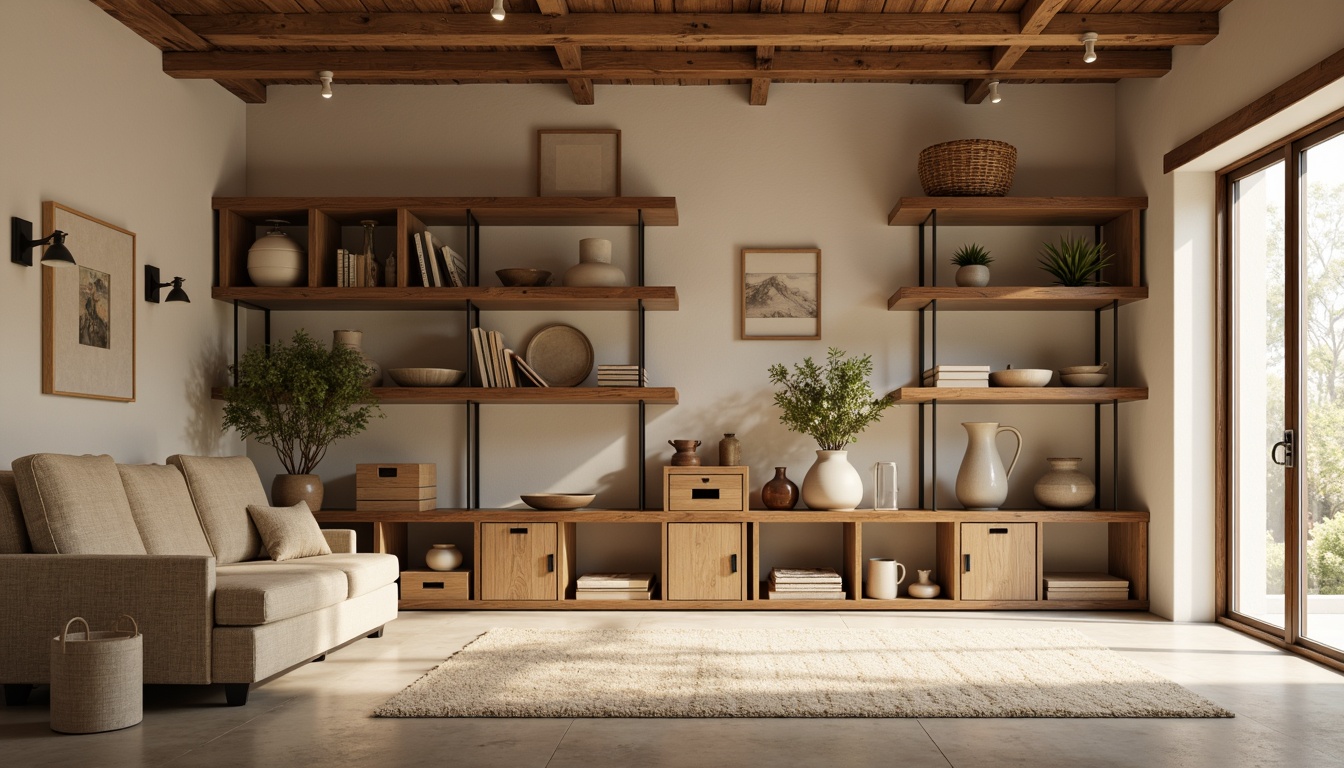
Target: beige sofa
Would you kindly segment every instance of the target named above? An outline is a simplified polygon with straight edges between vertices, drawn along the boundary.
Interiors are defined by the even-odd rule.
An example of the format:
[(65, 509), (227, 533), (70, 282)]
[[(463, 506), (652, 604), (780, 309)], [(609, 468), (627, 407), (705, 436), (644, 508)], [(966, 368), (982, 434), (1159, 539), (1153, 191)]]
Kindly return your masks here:
[(49, 682), (49, 641), (72, 616), (84, 616), (95, 629), (109, 629), (121, 613), (135, 617), (143, 634), (145, 683), (198, 684), (224, 683), (229, 705), (245, 705), (250, 685), (284, 673), (356, 638), (381, 636), (383, 626), (397, 616), (397, 557), (355, 552), (354, 531), (322, 531), (332, 553), (277, 562), (271, 561), (246, 507), (269, 503), (254, 466), (246, 457), (171, 457), (167, 465), (117, 465), (111, 457), (38, 454), (14, 461), (12, 472), (0, 473), (0, 679), (9, 705), (24, 703), (33, 685)]

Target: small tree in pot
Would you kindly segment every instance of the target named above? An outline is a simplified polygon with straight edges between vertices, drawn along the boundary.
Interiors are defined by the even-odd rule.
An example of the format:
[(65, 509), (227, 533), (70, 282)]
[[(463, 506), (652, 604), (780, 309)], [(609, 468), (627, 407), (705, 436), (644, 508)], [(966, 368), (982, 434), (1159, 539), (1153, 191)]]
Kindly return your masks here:
[(235, 429), (243, 439), (251, 439), (274, 449), (287, 474), (277, 475), (272, 487), (272, 502), (285, 507), (304, 499), (314, 511), (320, 510), (323, 491), (320, 478), (312, 473), (333, 441), (358, 434), (366, 428), (370, 418), (383, 416), (364, 381), (371, 371), (358, 350), (342, 346), (326, 349), (300, 328), (288, 345), (277, 341), (268, 352), (262, 347), (251, 348), (231, 370), (237, 383), (224, 389), (224, 427)]
[(810, 357), (795, 365), (792, 375), (782, 363), (769, 368), (770, 382), (783, 387), (773, 396), (782, 413), (780, 419), (790, 430), (813, 437), (818, 444), (817, 459), (805, 477), (802, 488), (803, 501), (812, 509), (845, 510), (854, 509), (862, 499), (863, 490), (862, 479), (847, 459), (846, 447), (870, 424), (880, 419), (882, 411), (894, 404), (888, 397), (876, 398), (868, 382), (873, 369), (870, 356), (847, 358), (843, 350), (829, 348), (825, 366), (817, 366)]

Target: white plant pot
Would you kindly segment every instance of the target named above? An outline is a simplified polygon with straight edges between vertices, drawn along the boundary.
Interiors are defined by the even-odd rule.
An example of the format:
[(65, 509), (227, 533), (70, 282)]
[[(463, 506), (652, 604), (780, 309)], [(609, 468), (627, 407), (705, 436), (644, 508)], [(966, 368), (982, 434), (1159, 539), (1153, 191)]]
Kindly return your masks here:
[(463, 563), (463, 555), (454, 544), (434, 544), (426, 554), (426, 566), (432, 570), (439, 571), (453, 571)]
[(987, 265), (973, 265), (960, 266), (954, 275), (955, 285), (963, 287), (983, 287), (988, 285), (990, 280), (990, 271)]
[(847, 460), (847, 451), (835, 451), (817, 450), (817, 461), (809, 468), (802, 485), (802, 498), (807, 507), (814, 510), (854, 510), (863, 498), (863, 483), (860, 474)]

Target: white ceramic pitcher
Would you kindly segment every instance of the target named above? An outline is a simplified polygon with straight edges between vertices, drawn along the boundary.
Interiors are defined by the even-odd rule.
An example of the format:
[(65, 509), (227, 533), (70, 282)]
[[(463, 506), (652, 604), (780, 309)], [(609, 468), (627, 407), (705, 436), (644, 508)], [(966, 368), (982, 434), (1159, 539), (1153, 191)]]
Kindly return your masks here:
[[(996, 510), (1005, 502), (1008, 492), (1008, 480), (1015, 466), (1022, 447), (1021, 433), (1012, 426), (1002, 426), (994, 422), (968, 422), (962, 424), (968, 434), (968, 446), (956, 478), (955, 493), (961, 504), (968, 510)], [(1006, 472), (995, 442), (998, 434), (1005, 431), (1013, 433), (1017, 439), (1017, 446)]]

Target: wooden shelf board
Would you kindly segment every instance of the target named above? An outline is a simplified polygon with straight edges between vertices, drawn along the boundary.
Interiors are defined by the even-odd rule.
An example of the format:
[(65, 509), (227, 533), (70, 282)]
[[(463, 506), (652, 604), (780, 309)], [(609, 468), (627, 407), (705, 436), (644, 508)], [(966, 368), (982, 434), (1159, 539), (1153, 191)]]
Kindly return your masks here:
[(999, 286), (978, 288), (949, 286), (945, 287), (901, 287), (888, 300), (888, 311), (918, 311), (937, 301), (937, 310), (945, 311), (1078, 311), (1110, 308), (1113, 302), (1124, 305), (1148, 299), (1148, 287), (1123, 287)]
[(677, 288), (669, 286), (598, 288), (554, 287), (501, 287), (429, 288), (417, 287), (340, 288), (332, 287), (263, 288), (253, 287), (212, 288), (212, 297), (217, 300), (277, 311), (428, 311), (465, 310), (469, 300), (482, 310), (533, 311), (629, 311), (638, 309), (642, 300), (645, 309), (653, 311), (676, 311), (679, 307)]
[(442, 509), (401, 512), (373, 512), (354, 510), (323, 510), (314, 514), (320, 523), (388, 522), (393, 523), (486, 522), (590, 522), (595, 523), (738, 522), (796, 524), (803, 523), (851, 523), (1004, 522), (1051, 522), (1070, 523), (1149, 522), (1148, 511), (1120, 510), (1006, 510), (982, 511), (954, 509), (877, 511), (867, 510), (832, 512), (802, 510), (794, 511), (751, 510), (747, 512), (679, 512), (597, 509), (566, 511), (543, 511), (526, 508), (505, 509)]
[(1129, 402), (1147, 400), (1149, 390), (1144, 387), (994, 387), (968, 388), (901, 387), (888, 394), (898, 404), (925, 403), (936, 401), (946, 404), (1103, 404), (1114, 402)]
[(893, 600), (865, 600), (776, 600), (762, 599), (709, 601), (687, 600), (579, 600), (575, 599), (526, 601), (444, 600), (434, 608), (426, 608), (421, 601), (400, 605), (403, 610), (638, 610), (650, 611), (671, 610), (711, 610), (718, 609), (776, 611), (795, 610), (876, 611), (889, 610), (955, 610), (962, 611), (985, 610), (1109, 610), (1144, 611), (1149, 610), (1149, 600), (996, 601), (961, 601), (939, 598), (924, 600), (905, 598)]
[(917, 225), (925, 221), (933, 210), (938, 210), (938, 226), (1047, 225), (1093, 225), (1104, 224), (1131, 211), (1147, 209), (1146, 197), (902, 197), (890, 213), (888, 223), (892, 226)]
[[(551, 387), (547, 388), (411, 387), (376, 387), (371, 390), (378, 399), (378, 405), (426, 404), (430, 405), (463, 404), (470, 402), (486, 404), (541, 405), (581, 404), (586, 405), (621, 404), (638, 404), (642, 399), (646, 404), (661, 405), (676, 405), (680, 396), (674, 387)], [(213, 388), (212, 399), (222, 399), (222, 388)]]
[(304, 219), (291, 221), (292, 226), (306, 225), (306, 210), (319, 210), (345, 224), (357, 224), (361, 218), (373, 218), (392, 223), (387, 216), (404, 207), (427, 225), (464, 225), (469, 211), (483, 225), (530, 226), (633, 226), (639, 223), (641, 212), (645, 226), (676, 226), (679, 220), (674, 197), (622, 197), (600, 198), (546, 197), (217, 197), (211, 202), (216, 210), (226, 209), (259, 223), (279, 213), (305, 215)]

